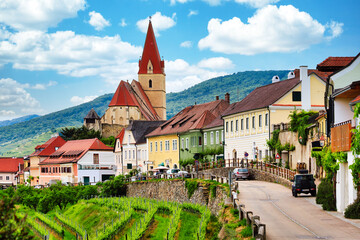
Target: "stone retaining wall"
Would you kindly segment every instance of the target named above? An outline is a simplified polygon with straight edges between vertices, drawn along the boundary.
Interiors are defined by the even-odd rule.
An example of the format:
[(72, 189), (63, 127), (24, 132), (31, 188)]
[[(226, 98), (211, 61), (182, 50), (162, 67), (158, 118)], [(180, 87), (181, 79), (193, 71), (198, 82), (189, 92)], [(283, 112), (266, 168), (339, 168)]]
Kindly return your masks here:
[[(256, 180), (266, 181), (269, 182), (273, 182), (281, 184), (287, 187), (291, 188), (292, 184), (289, 180), (268, 172), (264, 172), (257, 169), (255, 169), (249, 168), (249, 174), (250, 172), (252, 178)], [(199, 171), (198, 178), (202, 178), (211, 179), (211, 176), (224, 177), (228, 177), (229, 171), (233, 171), (236, 167), (228, 167), (224, 168), (218, 168)]]
[(129, 183), (127, 186), (127, 197), (139, 197), (150, 198), (159, 200), (172, 201), (183, 203), (187, 202), (196, 204), (207, 205), (210, 211), (217, 216), (222, 207), (221, 205), (225, 200), (227, 196), (225, 192), (221, 187), (217, 186), (215, 198), (211, 198), (210, 190), (207, 184), (199, 184), (198, 188), (191, 197), (189, 200), (188, 196), (188, 192), (185, 186), (185, 180), (173, 180), (169, 181), (149, 182), (139, 182)]

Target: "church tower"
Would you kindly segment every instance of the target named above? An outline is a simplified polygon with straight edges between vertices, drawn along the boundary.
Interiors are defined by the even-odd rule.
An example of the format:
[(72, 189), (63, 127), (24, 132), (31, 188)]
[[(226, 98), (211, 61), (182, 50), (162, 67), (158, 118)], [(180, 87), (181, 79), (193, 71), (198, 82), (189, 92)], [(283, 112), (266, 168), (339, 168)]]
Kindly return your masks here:
[(152, 25), (151, 20), (149, 22), (146, 39), (141, 59), (139, 61), (139, 66), (138, 79), (142, 87), (149, 99), (153, 107), (161, 120), (166, 120), (166, 90), (165, 81), (164, 62), (165, 61), (161, 60), (155, 37)]

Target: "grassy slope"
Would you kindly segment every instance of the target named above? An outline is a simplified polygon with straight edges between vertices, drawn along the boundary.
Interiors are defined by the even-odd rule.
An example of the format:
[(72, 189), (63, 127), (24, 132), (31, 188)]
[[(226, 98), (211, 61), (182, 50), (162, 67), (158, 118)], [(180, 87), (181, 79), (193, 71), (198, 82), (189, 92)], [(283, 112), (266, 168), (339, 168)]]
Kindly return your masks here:
[[(0, 127), (0, 156), (24, 156), (32, 153), (36, 145), (33, 141), (40, 141), (44, 142), (50, 137), (51, 133), (63, 127), (72, 126), (82, 126), (83, 119), (91, 108), (95, 109), (99, 116), (103, 115), (111, 99), (113, 94), (107, 94), (97, 98), (93, 101), (52, 113), (23, 122), (4, 127)], [(167, 118), (170, 118), (186, 106), (192, 105), (196, 102), (198, 104), (214, 100), (217, 95), (223, 98), (226, 91), (230, 93), (231, 102), (239, 101), (257, 87), (270, 83), (273, 76), (278, 74), (281, 79), (286, 78), (288, 71), (248, 71), (211, 79), (198, 84), (181, 92), (167, 94)]]

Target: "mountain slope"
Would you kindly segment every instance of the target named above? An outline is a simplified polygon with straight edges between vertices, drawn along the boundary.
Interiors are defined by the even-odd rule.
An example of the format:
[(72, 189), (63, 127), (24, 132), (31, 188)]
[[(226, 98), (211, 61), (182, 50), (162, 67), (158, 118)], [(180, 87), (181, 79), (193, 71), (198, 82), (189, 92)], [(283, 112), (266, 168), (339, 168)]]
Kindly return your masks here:
[[(52, 113), (23, 122), (14, 124), (10, 126), (0, 127), (0, 155), (15, 156), (23, 156), (29, 154), (34, 150), (35, 144), (41, 136), (42, 139), (45, 134), (47, 136), (63, 127), (72, 126), (81, 126), (83, 123), (83, 119), (92, 107), (101, 117), (104, 113), (113, 95), (114, 94), (107, 94), (97, 98), (93, 101)], [(175, 114), (185, 107), (196, 103), (198, 104), (215, 100), (215, 96), (219, 96), (223, 99), (226, 92), (230, 93), (231, 103), (240, 100), (257, 87), (271, 83), (271, 80), (274, 75), (278, 75), (282, 79), (286, 78), (288, 71), (248, 71), (211, 79), (198, 84), (181, 92), (167, 94), (167, 119), (171, 118)], [(20, 147), (26, 143), (26, 149)]]
[(10, 120), (8, 120), (0, 121), (0, 127), (13, 125), (14, 124), (30, 120), (34, 118), (39, 117), (39, 115), (33, 114), (34, 115), (29, 115), (17, 118)]

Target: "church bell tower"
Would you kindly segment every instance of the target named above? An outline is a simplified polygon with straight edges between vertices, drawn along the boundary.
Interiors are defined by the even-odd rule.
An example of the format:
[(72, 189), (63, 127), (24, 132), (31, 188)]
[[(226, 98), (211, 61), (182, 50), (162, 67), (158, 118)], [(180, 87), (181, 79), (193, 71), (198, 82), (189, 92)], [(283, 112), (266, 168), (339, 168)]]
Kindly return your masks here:
[(146, 38), (142, 55), (141, 59), (139, 61), (139, 66), (138, 79), (141, 85), (148, 97), (153, 107), (158, 115), (162, 120), (166, 120), (166, 92), (165, 79), (164, 64), (164, 60), (161, 60), (154, 33), (151, 21), (150, 19), (149, 23)]

